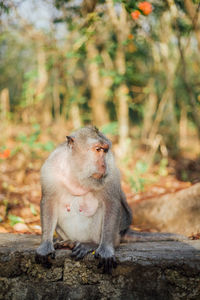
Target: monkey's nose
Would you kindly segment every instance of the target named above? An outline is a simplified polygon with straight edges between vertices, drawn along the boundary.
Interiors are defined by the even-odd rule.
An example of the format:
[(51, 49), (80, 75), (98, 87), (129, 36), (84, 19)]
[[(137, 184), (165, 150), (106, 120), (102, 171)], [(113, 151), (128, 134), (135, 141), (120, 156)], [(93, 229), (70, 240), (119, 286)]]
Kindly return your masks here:
[(98, 167), (98, 172), (93, 174), (93, 178), (98, 179), (102, 178), (106, 173), (106, 168), (105, 164), (103, 164)]
[(102, 164), (99, 169), (99, 172), (103, 175), (101, 176), (105, 175), (106, 169), (106, 165), (104, 164)]

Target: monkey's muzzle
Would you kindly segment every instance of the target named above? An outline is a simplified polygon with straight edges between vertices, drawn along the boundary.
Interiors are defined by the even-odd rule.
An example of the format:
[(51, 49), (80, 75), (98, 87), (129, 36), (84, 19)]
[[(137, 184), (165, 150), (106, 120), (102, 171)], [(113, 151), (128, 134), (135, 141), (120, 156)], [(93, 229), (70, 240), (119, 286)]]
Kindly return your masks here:
[(100, 179), (104, 177), (105, 175), (105, 173), (95, 173), (91, 176), (95, 179)]

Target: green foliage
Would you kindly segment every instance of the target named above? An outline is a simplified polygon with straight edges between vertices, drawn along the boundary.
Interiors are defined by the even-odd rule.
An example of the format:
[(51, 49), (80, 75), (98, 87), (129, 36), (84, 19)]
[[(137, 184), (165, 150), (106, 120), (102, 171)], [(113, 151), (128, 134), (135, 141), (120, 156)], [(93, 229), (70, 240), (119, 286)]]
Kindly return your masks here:
[(118, 131), (118, 123), (116, 122), (112, 122), (108, 124), (105, 124), (101, 129), (101, 131), (106, 135), (110, 134), (111, 135), (117, 135)]
[(0, 0), (0, 15), (5, 12), (6, 13), (8, 14), (10, 9), (9, 1), (7, 0)]
[(27, 146), (30, 151), (30, 152), (33, 157), (36, 155), (37, 151), (37, 150), (41, 150), (45, 151), (50, 152), (54, 149), (55, 146), (53, 142), (52, 141), (48, 141), (44, 143), (39, 142), (39, 138), (41, 133), (40, 125), (38, 124), (34, 124), (33, 127), (33, 132), (29, 135), (23, 134), (25, 133), (21, 133), (17, 136), (17, 140), (21, 142), (21, 146), (20, 143), (17, 148), (15, 150), (14, 154), (22, 150), (24, 145)]
[(135, 9), (137, 9), (137, 5), (140, 1), (131, 0), (127, 1), (126, 0), (123, 0), (119, 1), (116, 2), (122, 2), (125, 6), (127, 11), (130, 13)]
[(188, 36), (191, 32), (193, 28), (193, 25), (187, 20), (179, 17), (179, 18), (176, 19), (176, 24), (174, 26), (176, 27), (174, 28), (176, 31), (177, 27), (179, 31), (180, 31), (181, 35), (186, 36)]
[(168, 159), (166, 158), (162, 158), (160, 162), (159, 167), (158, 174), (161, 176), (167, 176), (168, 174), (168, 168), (167, 170), (168, 163)]
[(17, 138), (22, 144), (26, 144), (31, 148), (37, 147), (39, 145), (36, 142), (40, 134), (40, 130), (37, 130), (35, 131), (31, 134), (28, 136), (26, 134), (20, 133)]
[(36, 69), (34, 69), (29, 71), (24, 74), (24, 80), (22, 88), (22, 99), (19, 104), (21, 108), (22, 107), (25, 107), (29, 105), (29, 103), (33, 101), (34, 94), (35, 92), (35, 88), (34, 83), (36, 82), (38, 74)]
[(70, 0), (54, 0), (55, 7), (58, 9), (62, 8), (62, 6), (72, 1)]
[(189, 177), (187, 171), (186, 170), (182, 170), (180, 176), (181, 180), (184, 181), (189, 181)]
[(47, 141), (47, 142), (43, 144), (39, 144), (39, 147), (43, 150), (49, 152), (51, 152), (55, 147), (54, 143), (51, 141)]
[(14, 215), (10, 214), (9, 213), (8, 218), (10, 222), (10, 225), (13, 226), (18, 223), (24, 223), (23, 219), (21, 217)]
[(148, 164), (145, 162), (140, 160), (136, 163), (135, 172), (138, 174), (145, 174), (143, 173), (147, 172), (148, 168)]
[(20, 36), (11, 30), (2, 30), (2, 33), (0, 30), (0, 74), (4, 74), (0, 78), (0, 91), (4, 88), (8, 88), (9, 90), (11, 112), (15, 115), (17, 110), (20, 105), (24, 107), (29, 103), (30, 99), (28, 98), (25, 99), (25, 94), (27, 94), (27, 98), (31, 93), (26, 89), (28, 88), (27, 83), (32, 79), (29, 77), (34, 75), (35, 69), (35, 50), (32, 43), (27, 44)]
[(33, 215), (36, 216), (37, 214), (37, 212), (34, 205), (31, 203), (30, 205), (30, 209)]
[(89, 60), (89, 64), (90, 63), (94, 62), (100, 65), (102, 64), (102, 59), (101, 55), (99, 55), (95, 56), (92, 60)]
[(66, 58), (70, 59), (75, 58), (80, 59), (81, 57), (80, 53), (72, 51), (68, 51), (66, 54)]
[(140, 176), (144, 175), (148, 170), (148, 164), (145, 162), (141, 160), (140, 160), (136, 163), (134, 171), (131, 174), (129, 171), (129, 174), (128, 179), (132, 189), (136, 192), (139, 192), (144, 190), (145, 184), (146, 184), (150, 181)]

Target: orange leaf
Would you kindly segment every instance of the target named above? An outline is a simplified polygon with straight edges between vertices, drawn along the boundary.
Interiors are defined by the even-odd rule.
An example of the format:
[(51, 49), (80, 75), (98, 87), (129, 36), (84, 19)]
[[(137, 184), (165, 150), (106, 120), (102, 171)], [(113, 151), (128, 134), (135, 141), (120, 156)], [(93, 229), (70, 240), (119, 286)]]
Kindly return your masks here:
[(8, 158), (10, 155), (10, 149), (5, 149), (3, 153), (4, 158)]
[(128, 37), (129, 40), (131, 40), (135, 37), (134, 36), (133, 34), (129, 34)]
[(133, 20), (137, 20), (139, 18), (140, 14), (141, 13), (137, 10), (136, 10), (132, 12), (131, 15), (131, 16)]
[(141, 2), (140, 2), (138, 6), (138, 7), (144, 14), (145, 15), (149, 15), (152, 11), (152, 6), (149, 2), (145, 1)]

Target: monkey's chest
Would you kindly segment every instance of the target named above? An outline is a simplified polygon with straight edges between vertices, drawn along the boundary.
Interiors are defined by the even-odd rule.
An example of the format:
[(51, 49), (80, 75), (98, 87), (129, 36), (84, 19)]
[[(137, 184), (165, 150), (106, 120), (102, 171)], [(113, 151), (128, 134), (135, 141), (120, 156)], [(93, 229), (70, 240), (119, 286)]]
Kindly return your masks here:
[(63, 204), (63, 208), (68, 216), (73, 215), (78, 215), (88, 217), (92, 217), (96, 212), (98, 208), (99, 204), (97, 199), (93, 197), (94, 196), (90, 193), (86, 194), (88, 195), (82, 196), (72, 196), (68, 198), (70, 199), (65, 199), (64, 203)]
[(93, 195), (88, 195), (84, 197), (70, 197), (70, 199), (65, 199), (62, 203), (59, 208), (58, 224), (68, 238), (73, 241), (87, 242), (92, 241), (98, 243), (100, 239), (101, 228), (102, 220), (102, 209), (98, 202), (99, 201), (91, 196)]

